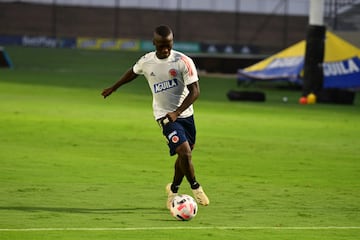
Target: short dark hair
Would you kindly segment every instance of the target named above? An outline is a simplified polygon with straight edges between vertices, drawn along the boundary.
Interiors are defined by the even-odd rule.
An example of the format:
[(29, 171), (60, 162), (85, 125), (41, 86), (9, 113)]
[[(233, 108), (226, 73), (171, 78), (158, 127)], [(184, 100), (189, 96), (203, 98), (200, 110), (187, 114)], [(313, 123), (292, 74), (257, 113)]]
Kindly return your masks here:
[(161, 25), (155, 28), (155, 33), (156, 33), (162, 37), (164, 37), (164, 38), (168, 36), (168, 35), (172, 33), (172, 31), (170, 27), (166, 25)]

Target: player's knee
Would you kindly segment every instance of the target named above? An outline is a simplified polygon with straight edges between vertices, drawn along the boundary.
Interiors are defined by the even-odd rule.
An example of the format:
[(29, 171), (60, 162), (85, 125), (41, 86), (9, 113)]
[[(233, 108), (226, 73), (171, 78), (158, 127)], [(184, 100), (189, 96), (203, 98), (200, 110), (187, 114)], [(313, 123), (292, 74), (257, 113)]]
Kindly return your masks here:
[(191, 151), (186, 151), (179, 153), (180, 156), (183, 161), (191, 161), (192, 157), (192, 155)]
[(189, 144), (185, 143), (181, 145), (177, 148), (177, 153), (181, 159), (187, 161), (191, 161), (192, 156), (192, 152), (190, 147)]

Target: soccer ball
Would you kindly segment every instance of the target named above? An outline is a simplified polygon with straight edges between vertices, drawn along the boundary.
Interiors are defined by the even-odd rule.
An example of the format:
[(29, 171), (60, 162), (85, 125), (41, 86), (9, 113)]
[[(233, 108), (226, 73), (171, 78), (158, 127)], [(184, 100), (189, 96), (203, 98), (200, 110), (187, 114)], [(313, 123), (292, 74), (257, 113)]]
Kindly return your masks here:
[(172, 201), (170, 209), (171, 215), (175, 217), (177, 220), (184, 221), (188, 221), (195, 217), (197, 213), (197, 204), (194, 199), (190, 196), (185, 194), (181, 195), (179, 195), (175, 197)]

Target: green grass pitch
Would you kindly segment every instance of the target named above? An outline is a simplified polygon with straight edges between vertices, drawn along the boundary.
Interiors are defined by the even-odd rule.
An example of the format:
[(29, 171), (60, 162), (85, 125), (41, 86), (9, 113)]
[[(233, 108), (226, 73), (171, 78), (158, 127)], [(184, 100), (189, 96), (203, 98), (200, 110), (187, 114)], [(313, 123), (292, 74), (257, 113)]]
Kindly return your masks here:
[[(0, 239), (74, 239), (79, 240), (104, 239), (208, 239), (298, 239), (302, 240), (315, 239), (358, 239), (360, 235), (360, 117), (359, 100), (352, 106), (318, 104), (305, 106), (297, 104), (299, 92), (266, 88), (267, 101), (263, 103), (245, 102), (231, 102), (226, 99), (226, 91), (237, 88), (235, 79), (208, 77), (200, 77), (201, 96), (195, 105), (198, 137), (193, 157), (197, 178), (201, 182), (211, 201), (208, 207), (200, 206), (197, 217), (189, 222), (180, 222), (173, 219), (165, 207), (165, 186), (172, 178), (174, 159), (168, 156), (168, 149), (159, 129), (152, 116), (150, 91), (143, 77), (120, 89), (105, 101), (100, 94), (103, 89), (113, 83), (142, 54), (117, 52), (8, 47), (7, 50), (15, 66), (13, 70), (0, 69)], [(190, 190), (185, 180), (179, 191), (190, 194)], [(281, 103), (282, 96), (290, 98), (288, 103)]]

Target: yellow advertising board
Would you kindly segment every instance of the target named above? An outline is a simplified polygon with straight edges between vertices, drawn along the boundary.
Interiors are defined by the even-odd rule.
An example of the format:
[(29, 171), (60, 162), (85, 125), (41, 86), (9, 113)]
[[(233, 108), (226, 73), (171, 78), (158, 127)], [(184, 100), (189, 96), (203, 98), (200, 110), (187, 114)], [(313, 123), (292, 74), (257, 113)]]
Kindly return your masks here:
[(92, 38), (78, 37), (76, 41), (77, 48), (87, 49), (98, 50), (114, 50), (135, 51), (139, 51), (140, 49), (140, 40), (132, 39), (123, 39), (101, 38)]

